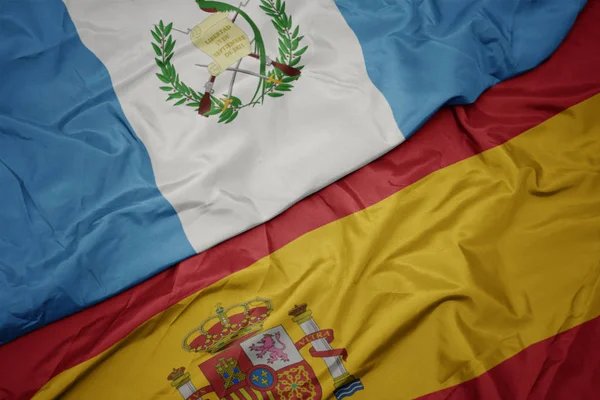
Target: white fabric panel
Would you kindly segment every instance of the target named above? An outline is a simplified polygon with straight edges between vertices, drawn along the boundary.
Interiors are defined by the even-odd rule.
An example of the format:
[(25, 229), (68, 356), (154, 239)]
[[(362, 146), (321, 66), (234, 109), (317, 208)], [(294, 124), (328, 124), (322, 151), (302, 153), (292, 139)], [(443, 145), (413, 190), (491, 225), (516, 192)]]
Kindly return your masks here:
[[(197, 251), (201, 251), (273, 217), (300, 199), (318, 190), (378, 157), (404, 140), (385, 99), (368, 78), (360, 45), (332, 0), (287, 1), (286, 10), (305, 37), (300, 46), (309, 45), (302, 58), (303, 71), (293, 90), (280, 98), (267, 98), (263, 105), (241, 110), (236, 120), (229, 124), (219, 124), (216, 117), (206, 118), (198, 115), (192, 108), (165, 102), (167, 94), (158, 88), (165, 85), (154, 75), (160, 71), (155, 62), (150, 31), (160, 19), (184, 31), (193, 27), (210, 15), (200, 10), (194, 0), (113, 0), (109, 2), (93, 0), (66, 0), (65, 3), (85, 45), (98, 56), (110, 72), (116, 92), (130, 124), (149, 152), (159, 189), (177, 210), (188, 238)], [(209, 75), (206, 69), (194, 64), (207, 64), (212, 60), (192, 44), (189, 36), (173, 31), (173, 36), (177, 41), (172, 61), (185, 84), (201, 92)], [(260, 28), (269, 54), (275, 59), (278, 49), (278, 35), (269, 17), (259, 8), (259, 0), (251, 0), (245, 9)], [(253, 76), (238, 74), (233, 94), (243, 99), (251, 99), (258, 81)], [(224, 72), (215, 82), (215, 95), (220, 97), (228, 91), (231, 72)], [(258, 60), (244, 58), (240, 68), (258, 71)], [(252, 39), (251, 30), (242, 18), (235, 21)]]

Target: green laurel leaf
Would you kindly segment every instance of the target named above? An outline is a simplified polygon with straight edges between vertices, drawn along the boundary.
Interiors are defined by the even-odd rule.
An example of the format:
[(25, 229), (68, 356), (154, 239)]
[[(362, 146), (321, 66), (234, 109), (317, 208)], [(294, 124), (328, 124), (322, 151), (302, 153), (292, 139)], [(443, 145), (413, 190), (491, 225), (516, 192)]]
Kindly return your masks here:
[(162, 52), (159, 46), (154, 43), (151, 43), (154, 50), (157, 56), (161, 56)]
[(223, 108), (224, 107), (224, 103), (219, 99), (214, 96), (211, 95), (211, 99), (214, 103), (218, 105), (219, 108)]
[(287, 84), (283, 83), (285, 84), (280, 84), (275, 87), (275, 90), (280, 91), (292, 91), (290, 90), (294, 87), (291, 85)]
[(168, 54), (172, 52), (175, 46), (177, 40), (173, 41), (171, 36), (170, 35), (165, 46), (165, 53)]
[(305, 53), (308, 48), (308, 46), (307, 46), (303, 47), (303, 48), (299, 50), (294, 53), (294, 56), (298, 57)]
[(295, 29), (292, 35), (293, 38), (296, 38), (298, 36), (299, 32), (299, 27), (300, 29), (299, 24)]
[(277, 13), (277, 17), (276, 18), (281, 27), (285, 29), (287, 25), (287, 18), (286, 14), (282, 13), (278, 11)]
[(161, 43), (161, 39), (160, 39), (158, 34), (151, 30), (152, 35), (155, 40), (159, 43)]
[(170, 83), (170, 80), (164, 76), (160, 74), (156, 73), (158, 74), (156, 74), (157, 76), (162, 82), (166, 83)]
[(168, 36), (170, 34), (173, 24), (174, 23), (171, 23), (167, 25), (164, 30), (163, 33), (164, 36)]
[(234, 107), (238, 107), (242, 105), (242, 100), (235, 96), (231, 96), (232, 104)]
[(167, 101), (174, 99), (178, 99), (183, 97), (182, 93), (176, 92), (171, 94), (170, 94), (167, 99)]
[(279, 47), (279, 48), (284, 50), (286, 53), (290, 50), (289, 49), (286, 45), (284, 41), (285, 40), (279, 39), (278, 41), (280, 46)]
[(273, 21), (276, 21), (278, 25), (282, 27), (286, 25), (285, 21), (282, 19), (281, 15), (277, 15), (277, 16), (273, 18)]
[(294, 39), (291, 44), (291, 50), (297, 50), (299, 44), (299, 40), (300, 42), (301, 38), (296, 38), (298, 39)]
[(182, 104), (186, 102), (187, 99), (184, 98), (178, 101), (178, 102), (173, 105), (176, 106), (177, 106)]
[(274, 20), (271, 21), (276, 30), (282, 35), (284, 35), (285, 34), (283, 28)]
[(234, 112), (233, 112), (231, 116), (225, 121), (225, 124), (231, 123), (238, 115), (239, 113), (240, 112), (236, 111)]
[(209, 116), (219, 114), (221, 113), (221, 108), (212, 108), (212, 109), (204, 114), (202, 115)]
[(163, 67), (161, 69), (162, 72), (165, 77), (169, 78), (169, 71), (167, 67), (168, 66), (163, 65)]
[(233, 109), (231, 108), (227, 108), (221, 115), (218, 122), (222, 122), (228, 119), (233, 113)]
[(283, 95), (283, 93), (274, 92), (270, 92), (269, 91), (268, 96), (276, 98), (278, 97), (282, 97)]
[(172, 81), (171, 71), (170, 67), (172, 66), (170, 64), (166, 64), (164, 69), (163, 71), (163, 75), (170, 81)]

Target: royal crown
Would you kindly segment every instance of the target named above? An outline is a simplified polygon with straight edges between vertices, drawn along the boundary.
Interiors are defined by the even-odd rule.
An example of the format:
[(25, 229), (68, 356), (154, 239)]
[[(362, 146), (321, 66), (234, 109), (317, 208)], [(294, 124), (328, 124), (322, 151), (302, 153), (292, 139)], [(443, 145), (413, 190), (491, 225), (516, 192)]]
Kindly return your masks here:
[(190, 382), (190, 374), (186, 372), (184, 366), (179, 368), (174, 368), (167, 378), (171, 382), (171, 386), (175, 387), (177, 389), (189, 382)]
[(295, 317), (296, 317), (306, 312), (307, 308), (307, 304), (305, 303), (300, 305), (296, 305), (289, 311), (288, 315)]
[(174, 381), (184, 376), (185, 372), (185, 368), (183, 367), (179, 367), (181, 368), (173, 368), (173, 370), (169, 375), (167, 378), (168, 380), (173, 381)]
[(220, 303), (216, 305), (216, 313), (210, 316), (185, 336), (182, 342), (183, 349), (190, 352), (206, 352), (212, 354), (217, 353), (239, 339), (261, 330), (265, 321), (269, 316), (273, 310), (272, 304), (269, 300), (261, 298), (256, 298), (247, 302), (239, 304), (235, 304), (226, 308), (222, 307)]
[(303, 303), (305, 304), (297, 305), (296, 305), (289, 311), (288, 315), (293, 316), (292, 320), (296, 323), (301, 324), (310, 320), (312, 315), (312, 312), (307, 308), (307, 304)]

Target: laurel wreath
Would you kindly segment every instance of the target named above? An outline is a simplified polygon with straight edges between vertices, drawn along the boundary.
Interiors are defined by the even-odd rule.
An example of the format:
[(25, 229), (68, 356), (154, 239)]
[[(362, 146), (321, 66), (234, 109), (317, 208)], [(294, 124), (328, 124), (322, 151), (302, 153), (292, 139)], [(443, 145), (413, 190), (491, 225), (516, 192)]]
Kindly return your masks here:
[[(173, 106), (187, 106), (197, 110), (204, 94), (193, 89), (180, 80), (179, 75), (171, 61), (173, 57), (176, 43), (171, 34), (173, 23), (165, 24), (162, 20), (150, 31), (154, 40), (152, 46), (157, 56), (155, 61), (161, 71), (155, 75), (165, 85), (160, 87), (161, 90), (168, 93), (167, 102), (174, 101)], [(298, 24), (294, 27), (292, 17), (287, 14), (285, 1), (279, 0), (261, 0), (260, 8), (270, 17), (273, 25), (279, 34), (277, 62), (302, 70), (304, 66), (300, 65), (302, 56), (309, 46), (299, 48), (304, 36), (299, 36), (300, 28)], [(218, 115), (218, 122), (227, 124), (236, 119), (240, 110), (249, 106), (253, 107), (264, 102), (265, 96), (276, 98), (282, 97), (293, 89), (293, 84), (300, 76), (293, 77), (284, 75), (281, 71), (272, 67), (266, 74), (273, 79), (265, 81), (261, 95), (255, 100), (244, 104), (237, 96), (230, 96), (231, 103), (227, 106), (222, 100), (211, 94), (211, 109), (203, 115), (207, 116)], [(222, 96), (227, 98), (227, 93)]]

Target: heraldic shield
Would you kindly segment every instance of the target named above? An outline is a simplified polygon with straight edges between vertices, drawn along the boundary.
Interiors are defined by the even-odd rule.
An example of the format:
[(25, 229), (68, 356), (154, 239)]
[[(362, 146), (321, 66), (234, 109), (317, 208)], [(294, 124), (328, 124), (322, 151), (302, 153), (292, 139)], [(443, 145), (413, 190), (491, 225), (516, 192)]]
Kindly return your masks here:
[(334, 395), (338, 400), (351, 396), (363, 388), (361, 381), (347, 372), (343, 364), (347, 354), (345, 349), (333, 349), (330, 344), (334, 339), (332, 330), (320, 330), (305, 305), (296, 306), (288, 313), (306, 335), (295, 342), (282, 324), (263, 331), (263, 325), (273, 310), (272, 303), (268, 299), (257, 298), (242, 304), (236, 304), (227, 308), (217, 305), (216, 314), (206, 319), (183, 339), (182, 348), (188, 352), (208, 353), (211, 357), (199, 364), (199, 368), (209, 384), (199, 389), (192, 383), (191, 374), (182, 367), (174, 369), (167, 378), (185, 400), (215, 399), (228, 400), (262, 399), (275, 400), (319, 400), (323, 398), (323, 390), (313, 368), (300, 352), (301, 348), (310, 346), (309, 354), (324, 361), (332, 377), (335, 388)]
[(311, 366), (303, 358), (286, 331), (282, 326), (277, 326), (231, 347), (199, 366), (217, 395), (221, 398), (230, 399), (238, 398), (243, 399), (250, 398), (318, 400), (322, 398), (320, 385)]

